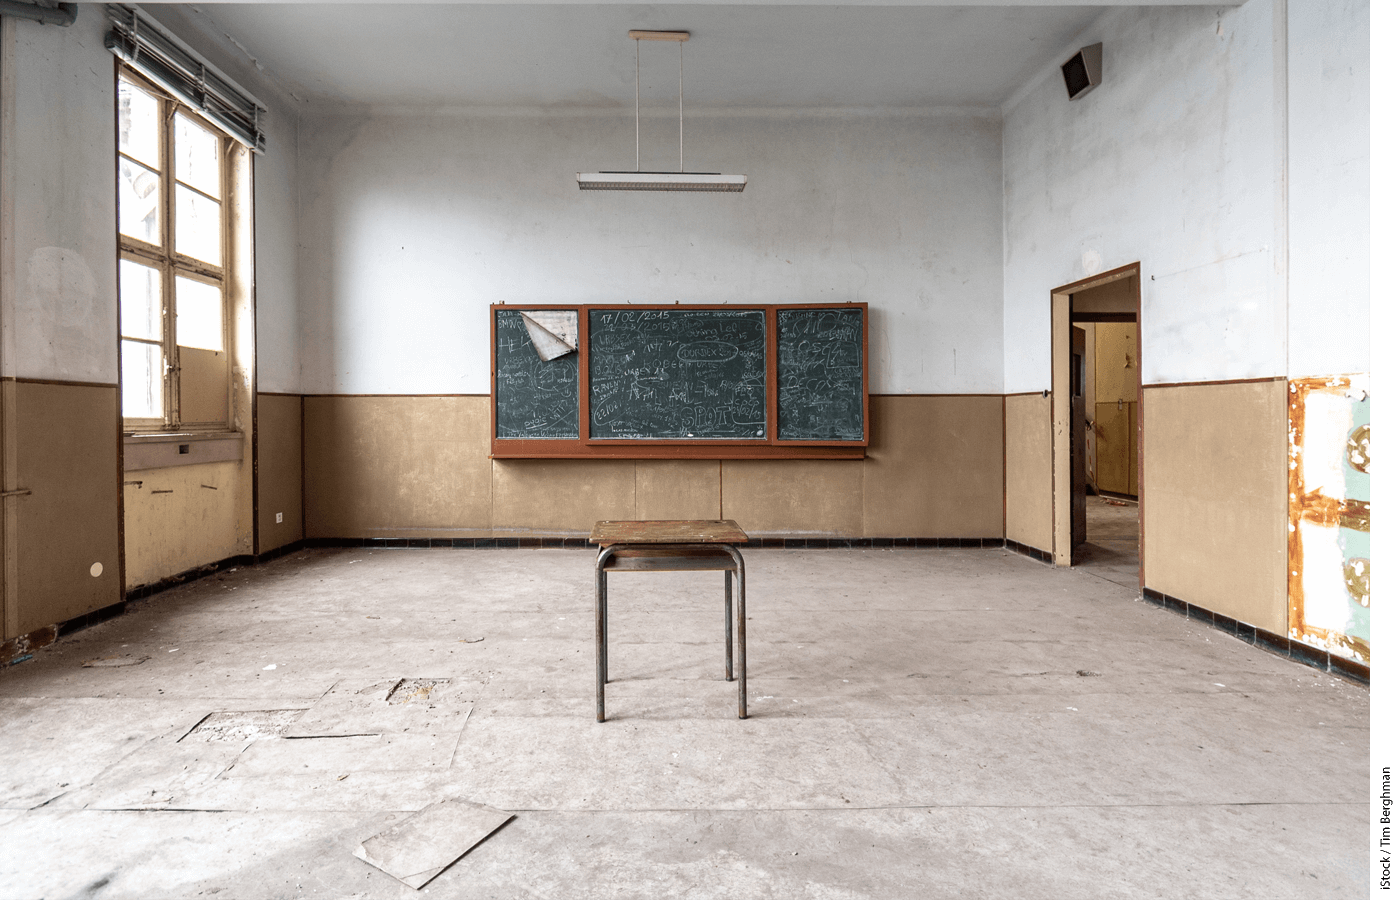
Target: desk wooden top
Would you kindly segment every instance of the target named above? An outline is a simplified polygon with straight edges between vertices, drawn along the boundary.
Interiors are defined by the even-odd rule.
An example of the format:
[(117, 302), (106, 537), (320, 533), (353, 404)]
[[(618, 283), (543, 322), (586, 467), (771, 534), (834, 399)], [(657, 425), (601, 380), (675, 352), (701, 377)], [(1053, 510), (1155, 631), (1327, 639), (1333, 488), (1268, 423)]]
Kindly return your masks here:
[(746, 533), (732, 520), (619, 520), (596, 522), (588, 541), (604, 546), (619, 543), (651, 544), (744, 543), (748, 540)]

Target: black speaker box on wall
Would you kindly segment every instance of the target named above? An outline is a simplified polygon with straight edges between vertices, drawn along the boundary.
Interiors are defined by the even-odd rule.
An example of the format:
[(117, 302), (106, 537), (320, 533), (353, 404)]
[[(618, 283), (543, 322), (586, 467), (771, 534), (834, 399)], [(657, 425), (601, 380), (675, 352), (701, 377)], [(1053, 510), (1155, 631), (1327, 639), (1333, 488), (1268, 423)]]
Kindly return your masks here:
[(1102, 82), (1102, 42), (1082, 48), (1061, 66), (1063, 76), (1070, 100), (1075, 100), (1088, 92)]

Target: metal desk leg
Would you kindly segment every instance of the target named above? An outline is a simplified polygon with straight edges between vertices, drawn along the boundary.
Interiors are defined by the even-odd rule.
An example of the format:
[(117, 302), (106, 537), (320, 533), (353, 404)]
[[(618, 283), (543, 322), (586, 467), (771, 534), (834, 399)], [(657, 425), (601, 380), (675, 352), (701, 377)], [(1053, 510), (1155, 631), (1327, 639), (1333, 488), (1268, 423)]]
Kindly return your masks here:
[(732, 610), (732, 574), (730, 570), (725, 570), (724, 574), (725, 584), (725, 636), (726, 646), (725, 669), (726, 681), (733, 681), (733, 647)]
[(733, 545), (724, 544), (720, 545), (731, 557), (735, 564), (735, 577), (737, 581), (737, 592), (738, 596), (737, 611), (738, 624), (737, 628), (738, 648), (737, 658), (738, 684), (739, 718), (743, 719), (747, 718), (746, 669), (746, 615), (745, 570), (742, 556)]
[(739, 557), (737, 573), (738, 601), (737, 605), (738, 625), (738, 662), (739, 684), (738, 690), (739, 706), (739, 718), (747, 719), (746, 666), (746, 579), (742, 557)]
[(604, 687), (607, 680), (607, 577), (605, 565), (614, 552), (614, 547), (605, 547), (600, 550), (595, 566), (595, 631), (596, 653), (596, 714), (598, 723), (605, 721)]

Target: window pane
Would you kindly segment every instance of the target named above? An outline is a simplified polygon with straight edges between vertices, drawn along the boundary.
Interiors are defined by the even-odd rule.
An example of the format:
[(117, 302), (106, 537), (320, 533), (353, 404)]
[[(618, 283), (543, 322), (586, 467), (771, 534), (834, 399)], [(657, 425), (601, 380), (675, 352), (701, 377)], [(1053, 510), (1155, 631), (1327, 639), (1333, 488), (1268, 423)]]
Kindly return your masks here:
[(123, 336), (156, 340), (161, 340), (161, 283), (159, 270), (123, 258), (120, 263), (120, 295)]
[(178, 184), (176, 190), (176, 248), (178, 252), (215, 265), (221, 264), (221, 238), (220, 205)]
[(121, 361), (122, 367), (122, 416), (129, 418), (163, 418), (163, 372), (161, 349), (158, 345), (147, 344), (123, 340), (122, 345)]
[(119, 225), (122, 234), (159, 245), (161, 241), (159, 217), (160, 177), (158, 173), (122, 158), (119, 165)]
[(118, 90), (119, 136), (119, 150), (154, 168), (159, 168), (159, 105), (156, 98), (124, 80), (119, 82)]
[(199, 124), (193, 119), (181, 113), (175, 116), (175, 155), (177, 179), (213, 196), (222, 196), (219, 187), (219, 141), (215, 134)]
[(177, 276), (176, 281), (176, 341), (179, 346), (220, 351), (224, 349), (223, 336), (222, 291), (218, 286), (195, 280)]

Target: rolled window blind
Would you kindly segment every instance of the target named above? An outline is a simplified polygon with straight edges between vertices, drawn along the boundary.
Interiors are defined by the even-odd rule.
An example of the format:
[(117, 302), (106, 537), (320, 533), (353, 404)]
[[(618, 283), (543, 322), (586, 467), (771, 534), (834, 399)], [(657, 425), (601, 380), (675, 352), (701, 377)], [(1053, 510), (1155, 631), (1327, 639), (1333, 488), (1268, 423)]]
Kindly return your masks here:
[(199, 113), (207, 120), (255, 152), (262, 153), (266, 148), (266, 136), (261, 128), (267, 111), (266, 106), (210, 64), (144, 12), (134, 7), (121, 4), (108, 4), (106, 8), (112, 27), (105, 40), (105, 46), (129, 65), (167, 90)]

